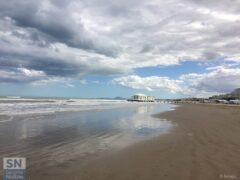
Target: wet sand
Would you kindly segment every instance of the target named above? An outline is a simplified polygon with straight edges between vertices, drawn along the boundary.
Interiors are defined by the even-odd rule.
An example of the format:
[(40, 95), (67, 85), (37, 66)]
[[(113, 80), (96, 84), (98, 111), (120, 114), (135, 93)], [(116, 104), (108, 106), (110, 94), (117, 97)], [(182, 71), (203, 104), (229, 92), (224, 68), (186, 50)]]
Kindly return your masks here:
[[(150, 115), (172, 109), (175, 106), (168, 104), (118, 104), (114, 104), (107, 109), (94, 109), (95, 106), (90, 106), (93, 110), (82, 110), (76, 112), (66, 111), (70, 108), (63, 109), (65, 112), (40, 113), (37, 111), (48, 111), (48, 106), (43, 105), (37, 103), (33, 103), (29, 105), (23, 104), (8, 104), (9, 108), (0, 103), (0, 111), (3, 115), (0, 114), (0, 159), (7, 157), (27, 157), (27, 169), (30, 179), (34, 179), (42, 177), (42, 179), (57, 178), (59, 174), (58, 171), (66, 173), (76, 166), (71, 162), (76, 162), (78, 168), (86, 164), (91, 160), (95, 160), (102, 155), (125, 148), (143, 140), (150, 139), (168, 131), (172, 126), (171, 122), (164, 120), (160, 121)], [(3, 170), (1, 162), (0, 167), (0, 179), (2, 179)], [(51, 109), (58, 109), (59, 105), (54, 105)], [(35, 113), (28, 113), (33, 108)], [(20, 111), (24, 111), (23, 115)], [(12, 108), (13, 112), (10, 112)]]
[(94, 160), (90, 161), (83, 166), (79, 166), (80, 162), (77, 159), (59, 166), (54, 167), (43, 171), (32, 170), (29, 174), (30, 179), (56, 179), (60, 180), (63, 179), (100, 180), (157, 180), (161, 179), (168, 180), (200, 180), (235, 179), (240, 179), (240, 107), (200, 105), (185, 104), (179, 107), (174, 111), (165, 112), (156, 116), (160, 118), (165, 118), (173, 122), (177, 126), (168, 133), (152, 139), (137, 144), (118, 152), (111, 152)]

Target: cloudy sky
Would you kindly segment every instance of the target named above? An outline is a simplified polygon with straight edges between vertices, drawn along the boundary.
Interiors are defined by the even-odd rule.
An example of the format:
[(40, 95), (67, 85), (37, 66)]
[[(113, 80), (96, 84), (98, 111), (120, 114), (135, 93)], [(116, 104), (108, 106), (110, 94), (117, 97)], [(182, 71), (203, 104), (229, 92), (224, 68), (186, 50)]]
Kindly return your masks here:
[(32, 0), (0, 0), (0, 95), (59, 96), (98, 97), (112, 97), (119, 96), (128, 97), (135, 93), (139, 92), (163, 98), (202, 96), (229, 92), (240, 86), (240, 0), (222, 0), (221, 3), (217, 0), (114, 0), (44, 0), (40, 1)]

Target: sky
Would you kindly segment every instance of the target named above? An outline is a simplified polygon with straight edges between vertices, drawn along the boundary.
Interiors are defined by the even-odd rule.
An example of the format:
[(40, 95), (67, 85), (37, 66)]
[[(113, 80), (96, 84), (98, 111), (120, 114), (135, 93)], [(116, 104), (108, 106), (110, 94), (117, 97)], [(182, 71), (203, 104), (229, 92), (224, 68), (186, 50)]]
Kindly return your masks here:
[(142, 93), (160, 98), (204, 97), (231, 92), (240, 86), (240, 0), (222, 0), (221, 3), (217, 0), (113, 0), (44, 0), (40, 1), (32, 0), (0, 0), (0, 96), (39, 96), (95, 98), (104, 97), (129, 97), (136, 93)]

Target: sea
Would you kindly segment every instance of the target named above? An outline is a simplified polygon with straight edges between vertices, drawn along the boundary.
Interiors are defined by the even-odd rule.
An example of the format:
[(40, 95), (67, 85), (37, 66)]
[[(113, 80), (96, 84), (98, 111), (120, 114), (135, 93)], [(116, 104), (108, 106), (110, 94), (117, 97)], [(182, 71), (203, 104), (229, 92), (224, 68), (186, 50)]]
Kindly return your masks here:
[(153, 114), (173, 110), (176, 106), (171, 104), (167, 104), (158, 102), (129, 102), (125, 100), (97, 99), (57, 98), (32, 98), (10, 97), (0, 98), (0, 158), (7, 157), (26, 157), (27, 161), (28, 167), (35, 168), (43, 166), (53, 166), (77, 159), (82, 159), (82, 162), (86, 162), (89, 159), (100, 156), (105, 153), (125, 148), (135, 143), (155, 137), (168, 132), (174, 125), (169, 121), (165, 119), (159, 119), (152, 116)]

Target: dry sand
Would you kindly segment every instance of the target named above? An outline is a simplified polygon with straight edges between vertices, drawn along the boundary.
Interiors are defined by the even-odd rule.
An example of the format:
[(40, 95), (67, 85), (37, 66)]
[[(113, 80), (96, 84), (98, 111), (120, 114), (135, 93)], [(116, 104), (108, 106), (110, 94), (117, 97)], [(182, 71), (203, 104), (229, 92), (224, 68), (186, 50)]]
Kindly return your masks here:
[(168, 119), (177, 125), (169, 133), (145, 142), (139, 143), (119, 152), (116, 152), (100, 157), (96, 160), (91, 161), (84, 166), (78, 166), (78, 161), (69, 162), (62, 166), (56, 167), (42, 171), (32, 171), (29, 175), (30, 179), (45, 179), (72, 180), (76, 179), (83, 180), (163, 180), (191, 180), (240, 179), (240, 107), (217, 106), (203, 105), (198, 105), (186, 104), (179, 107), (174, 111), (166, 112), (155, 116)]

